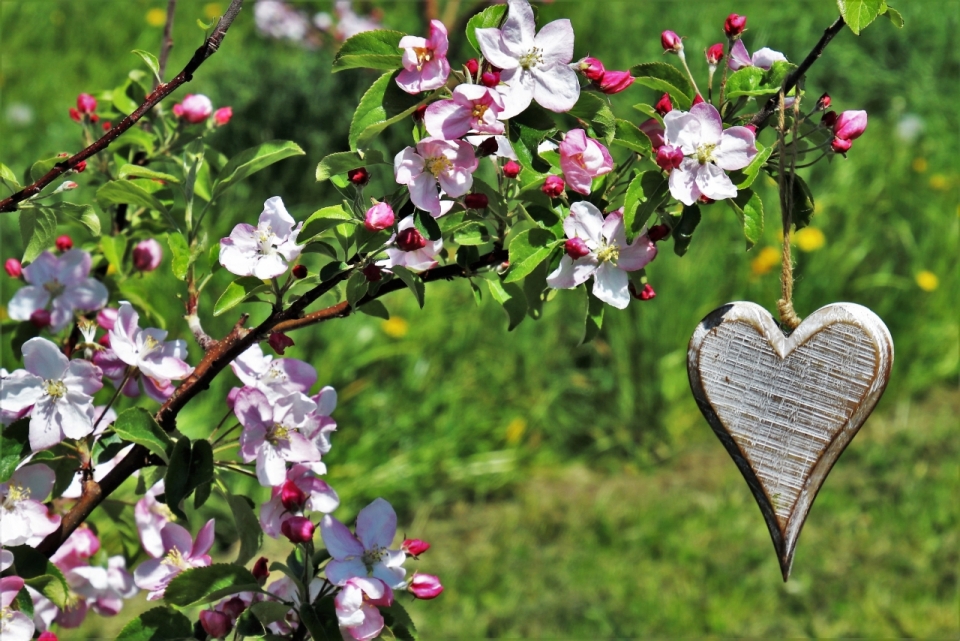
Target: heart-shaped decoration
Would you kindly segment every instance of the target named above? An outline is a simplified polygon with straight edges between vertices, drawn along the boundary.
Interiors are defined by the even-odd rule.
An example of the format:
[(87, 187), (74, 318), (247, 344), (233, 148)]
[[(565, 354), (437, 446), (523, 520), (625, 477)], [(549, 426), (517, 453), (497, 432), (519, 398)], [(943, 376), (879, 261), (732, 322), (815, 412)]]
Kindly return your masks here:
[(875, 407), (886, 386), (893, 361), (893, 340), (881, 319), (865, 307), (848, 303), (832, 304), (815, 311), (787, 337), (764, 308), (751, 302), (733, 302), (712, 312), (700, 324), (691, 339), (688, 352), (688, 372), (692, 390), (702, 412), (738, 466), (755, 497), (768, 526), (778, 556), (784, 580), (788, 579), (799, 534), (815, 497), (831, 468)]

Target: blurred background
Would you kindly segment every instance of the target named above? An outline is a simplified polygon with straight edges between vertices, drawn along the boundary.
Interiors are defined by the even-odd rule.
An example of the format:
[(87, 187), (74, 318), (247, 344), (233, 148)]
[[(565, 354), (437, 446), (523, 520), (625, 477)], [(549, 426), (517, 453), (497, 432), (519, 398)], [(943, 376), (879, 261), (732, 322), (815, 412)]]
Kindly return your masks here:
[[(861, 636), (958, 638), (958, 589), (958, 297), (960, 2), (913, 0), (895, 5), (907, 22), (900, 31), (882, 16), (859, 37), (842, 31), (807, 77), (808, 93), (830, 92), (835, 110), (867, 109), (870, 127), (846, 158), (802, 171), (817, 198), (812, 226), (796, 234), (796, 307), (801, 316), (834, 301), (852, 301), (872, 308), (895, 337), (896, 361), (886, 394), (821, 491), (801, 537), (790, 583), (783, 584), (763, 520), (745, 484), (690, 397), (685, 365), (687, 339), (703, 315), (729, 300), (753, 300), (773, 311), (779, 291), (779, 217), (772, 184), (760, 186), (767, 207), (765, 239), (746, 253), (739, 222), (726, 206), (707, 207), (688, 254), (678, 259), (666, 243), (647, 273), (658, 297), (607, 313), (599, 339), (581, 348), (582, 297), (562, 291), (541, 317), (507, 333), (504, 311), (488, 299), (477, 307), (465, 281), (433, 284), (422, 312), (408, 295), (388, 296), (389, 322), (361, 315), (300, 331), (290, 355), (310, 361), (341, 396), (328, 479), (344, 501), (336, 516), (346, 523), (371, 499), (383, 495), (399, 510), (402, 532), (432, 542), (432, 550), (407, 566), (440, 576), (447, 590), (437, 601), (408, 604), (424, 638), (513, 637)], [(229, 193), (215, 223), (214, 238), (257, 216), (266, 198), (279, 194), (298, 220), (338, 198), (312, 175), (324, 155), (347, 149), (348, 116), (377, 71), (329, 72), (339, 36), (374, 24), (421, 35), (431, 11), (448, 21), (454, 65), (473, 55), (461, 33), (464, 22), (483, 2), (248, 2), (221, 49), (180, 93), (205, 93), (217, 106), (232, 105), (235, 117), (212, 140), (228, 156), (263, 141), (281, 137), (299, 143), (307, 154), (275, 165)], [(0, 5), (0, 160), (19, 174), (36, 159), (80, 148), (79, 129), (66, 114), (78, 94), (117, 87), (138, 63), (131, 49), (159, 50), (166, 3), (161, 0), (1, 0)], [(694, 74), (705, 84), (706, 66), (698, 52), (723, 38), (722, 21), (731, 11), (749, 16), (745, 43), (750, 52), (767, 45), (799, 63), (837, 14), (834, 1), (637, 2), (558, 2), (540, 6), (540, 23), (568, 16), (576, 33), (576, 59), (589, 54), (618, 69), (662, 58), (658, 34), (668, 28), (684, 36)], [(229, 3), (179, 0), (169, 76), (182, 68), (204, 36), (196, 21), (209, 22)], [(180, 416), (187, 435), (207, 434), (233, 381), (226, 373), (206, 397)], [(176, 305), (177, 285), (166, 266), (144, 277), (155, 306)], [(617, 116), (642, 121), (630, 105), (660, 97), (638, 85), (614, 98)], [(0, 216), (0, 253), (4, 258), (21, 253), (15, 215)], [(61, 638), (109, 637), (118, 620), (93, 621)], [(409, 131), (399, 125), (378, 141), (391, 156), (408, 143)], [(211, 500), (221, 541), (231, 538), (229, 512)], [(207, 313), (229, 279), (221, 271), (201, 306)], [(235, 318), (205, 319), (211, 334), (222, 335)], [(76, 200), (93, 201), (80, 176)], [(16, 290), (4, 275), (0, 303)], [(388, 169), (374, 176), (385, 188), (393, 181)], [(244, 489), (259, 502), (267, 498), (260, 487)], [(2, 356), (10, 363), (10, 338), (3, 337)], [(186, 327), (173, 323), (172, 334), (187, 338)]]

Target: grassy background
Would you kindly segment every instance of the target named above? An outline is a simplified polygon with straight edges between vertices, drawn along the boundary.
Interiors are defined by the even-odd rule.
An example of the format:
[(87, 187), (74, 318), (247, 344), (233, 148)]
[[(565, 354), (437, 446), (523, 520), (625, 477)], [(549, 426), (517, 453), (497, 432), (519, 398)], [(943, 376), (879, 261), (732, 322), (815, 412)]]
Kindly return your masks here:
[[(410, 606), (426, 637), (540, 636), (957, 636), (957, 396), (958, 348), (958, 198), (959, 2), (918, 1), (898, 6), (908, 22), (903, 32), (878, 23), (858, 38), (845, 31), (832, 44), (807, 81), (810, 93), (831, 92), (837, 109), (869, 109), (871, 126), (847, 159), (805, 170), (818, 201), (813, 232), (798, 247), (796, 306), (801, 316), (832, 301), (847, 300), (869, 306), (885, 320), (895, 338), (897, 358), (887, 396), (825, 485), (800, 543), (792, 581), (783, 586), (763, 523), (742, 480), (690, 400), (685, 371), (685, 345), (697, 321), (723, 302), (748, 298), (772, 308), (778, 293), (777, 271), (762, 252), (778, 244), (773, 190), (765, 184), (766, 239), (747, 254), (735, 216), (722, 204), (707, 208), (688, 255), (678, 260), (667, 247), (648, 272), (659, 297), (607, 316), (600, 340), (577, 348), (584, 302), (576, 292), (561, 292), (540, 319), (507, 334), (504, 313), (487, 299), (478, 309), (465, 282), (431, 286), (423, 312), (401, 294), (387, 300), (391, 322), (359, 317), (301, 331), (292, 354), (310, 361), (341, 394), (329, 481), (340, 491), (342, 521), (380, 494), (398, 506), (405, 531), (435, 544), (420, 564), (426, 572), (440, 573), (448, 587), (440, 601)], [(216, 56), (203, 66), (189, 89), (234, 107), (236, 117), (215, 142), (229, 155), (265, 139), (289, 138), (304, 146), (307, 156), (283, 162), (232, 193), (215, 222), (214, 238), (256, 215), (263, 200), (279, 193), (297, 218), (331, 202), (332, 195), (313, 182), (313, 168), (323, 155), (346, 148), (347, 117), (373, 73), (329, 73), (330, 52), (262, 39), (246, 9)], [(161, 32), (144, 19), (160, 0), (0, 0), (0, 160), (18, 172), (37, 158), (78, 147), (76, 126), (65, 115), (77, 93), (117, 86), (136, 61), (130, 49), (157, 50)], [(668, 27), (684, 35), (698, 82), (705, 74), (696, 51), (721, 39), (719, 26), (730, 11), (749, 15), (748, 49), (770, 46), (799, 61), (835, 14), (833, 1), (783, 3), (559, 2), (541, 8), (543, 21), (563, 16), (573, 20), (577, 56), (592, 54), (619, 68), (660, 57), (657, 34)], [(180, 1), (171, 71), (183, 64), (201, 39), (195, 22), (218, 3)], [(228, 376), (183, 416), (181, 427), (192, 436), (206, 433), (223, 411)], [(417, 2), (382, 3), (386, 25), (412, 33), (424, 31)], [(162, 305), (177, 291), (166, 266), (144, 279)], [(631, 117), (630, 104), (656, 100), (655, 93), (638, 86), (616, 98), (618, 116)], [(20, 251), (14, 218), (0, 217), (0, 256)], [(388, 131), (381, 143), (393, 152), (408, 143), (400, 127)], [(910, 141), (899, 133), (908, 120), (923, 122), (923, 133)], [(68, 639), (107, 635), (98, 621)], [(454, 33), (451, 58), (469, 57)], [(12, 296), (10, 281), (1, 279), (0, 301)], [(208, 323), (215, 335), (233, 320)], [(302, 7), (329, 10), (329, 2), (311, 2)], [(219, 519), (224, 540), (230, 536), (226, 516)], [(228, 282), (221, 273), (212, 297)]]

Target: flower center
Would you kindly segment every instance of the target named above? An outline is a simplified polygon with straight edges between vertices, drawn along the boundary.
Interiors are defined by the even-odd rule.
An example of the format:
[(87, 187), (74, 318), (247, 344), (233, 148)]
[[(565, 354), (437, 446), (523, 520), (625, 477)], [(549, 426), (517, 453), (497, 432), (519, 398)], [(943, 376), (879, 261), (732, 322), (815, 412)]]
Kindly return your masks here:
[(702, 144), (697, 147), (697, 149), (695, 153), (697, 161), (702, 165), (708, 162), (716, 162), (713, 153), (717, 146), (716, 144)]
[(597, 251), (597, 258), (601, 263), (609, 261), (616, 263), (619, 257), (619, 246), (615, 245), (606, 245)]
[(54, 298), (58, 297), (65, 291), (66, 287), (57, 280), (51, 280), (43, 285), (43, 288), (48, 291), (51, 297)]
[(417, 57), (417, 67), (418, 71), (421, 71), (424, 65), (433, 59), (433, 50), (426, 48), (414, 48), (414, 51)]
[(275, 246), (277, 243), (277, 236), (274, 234), (270, 225), (263, 226), (257, 229), (257, 239), (259, 246), (259, 253), (263, 255), (271, 255), (275, 253)]
[(183, 570), (186, 570), (192, 568), (184, 557), (182, 553), (178, 548), (175, 547), (170, 550), (161, 563)]
[(265, 440), (276, 446), (281, 441), (287, 439), (290, 430), (286, 427), (278, 423), (275, 423), (268, 432), (265, 437)]
[(59, 380), (54, 380), (50, 379), (43, 382), (43, 391), (54, 401), (56, 401), (63, 397), (67, 392), (67, 388), (63, 382)]
[(481, 121), (489, 107), (489, 106), (484, 104), (474, 104), (472, 112), (472, 117)]
[(543, 63), (543, 59), (540, 48), (535, 47), (521, 56), (518, 61), (521, 68), (528, 70)]
[(376, 544), (373, 548), (366, 550), (362, 558), (362, 560), (368, 571), (372, 571), (374, 565), (381, 561), (387, 554), (388, 552), (387, 548), (382, 547)]
[(439, 176), (442, 173), (448, 171), (452, 168), (452, 164), (450, 160), (443, 156), (437, 156), (439, 157), (427, 158), (425, 161), (425, 167), (429, 173), (435, 176)]
[(18, 502), (29, 499), (30, 495), (30, 489), (19, 485), (10, 485), (3, 500), (3, 508), (9, 511), (13, 511)]
[(161, 516), (168, 520), (174, 520), (174, 515), (168, 506), (164, 504), (158, 502), (149, 509), (154, 514)]

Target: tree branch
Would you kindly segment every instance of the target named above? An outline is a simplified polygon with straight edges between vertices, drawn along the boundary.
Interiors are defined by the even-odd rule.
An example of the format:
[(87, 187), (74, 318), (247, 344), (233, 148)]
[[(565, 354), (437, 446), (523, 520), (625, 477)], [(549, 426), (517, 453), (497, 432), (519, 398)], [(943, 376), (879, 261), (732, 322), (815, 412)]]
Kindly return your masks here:
[[(843, 17), (838, 17), (834, 23), (829, 26), (815, 46), (801, 63), (795, 71), (788, 75), (783, 84), (782, 93), (785, 95), (795, 88), (799, 80), (822, 54), (829, 43), (843, 28), (846, 24)], [(762, 109), (750, 119), (749, 124), (759, 127), (775, 112), (779, 104), (779, 93), (769, 99)]]
[(43, 189), (66, 172), (72, 169), (79, 163), (102, 151), (149, 112), (153, 107), (182, 85), (192, 80), (193, 74), (205, 60), (212, 56), (219, 48), (230, 26), (242, 8), (243, 0), (233, 0), (211, 34), (197, 50), (183, 70), (169, 83), (159, 85), (134, 112), (124, 118), (98, 140), (81, 151), (55, 166), (40, 179), (11, 196), (0, 201), (0, 212), (9, 212), (16, 211), (20, 202), (38, 195)]
[(175, 9), (177, 0), (168, 0), (166, 19), (158, 65), (159, 70), (157, 83), (162, 83), (165, 74), (168, 57), (173, 46), (172, 29), (174, 21)]

